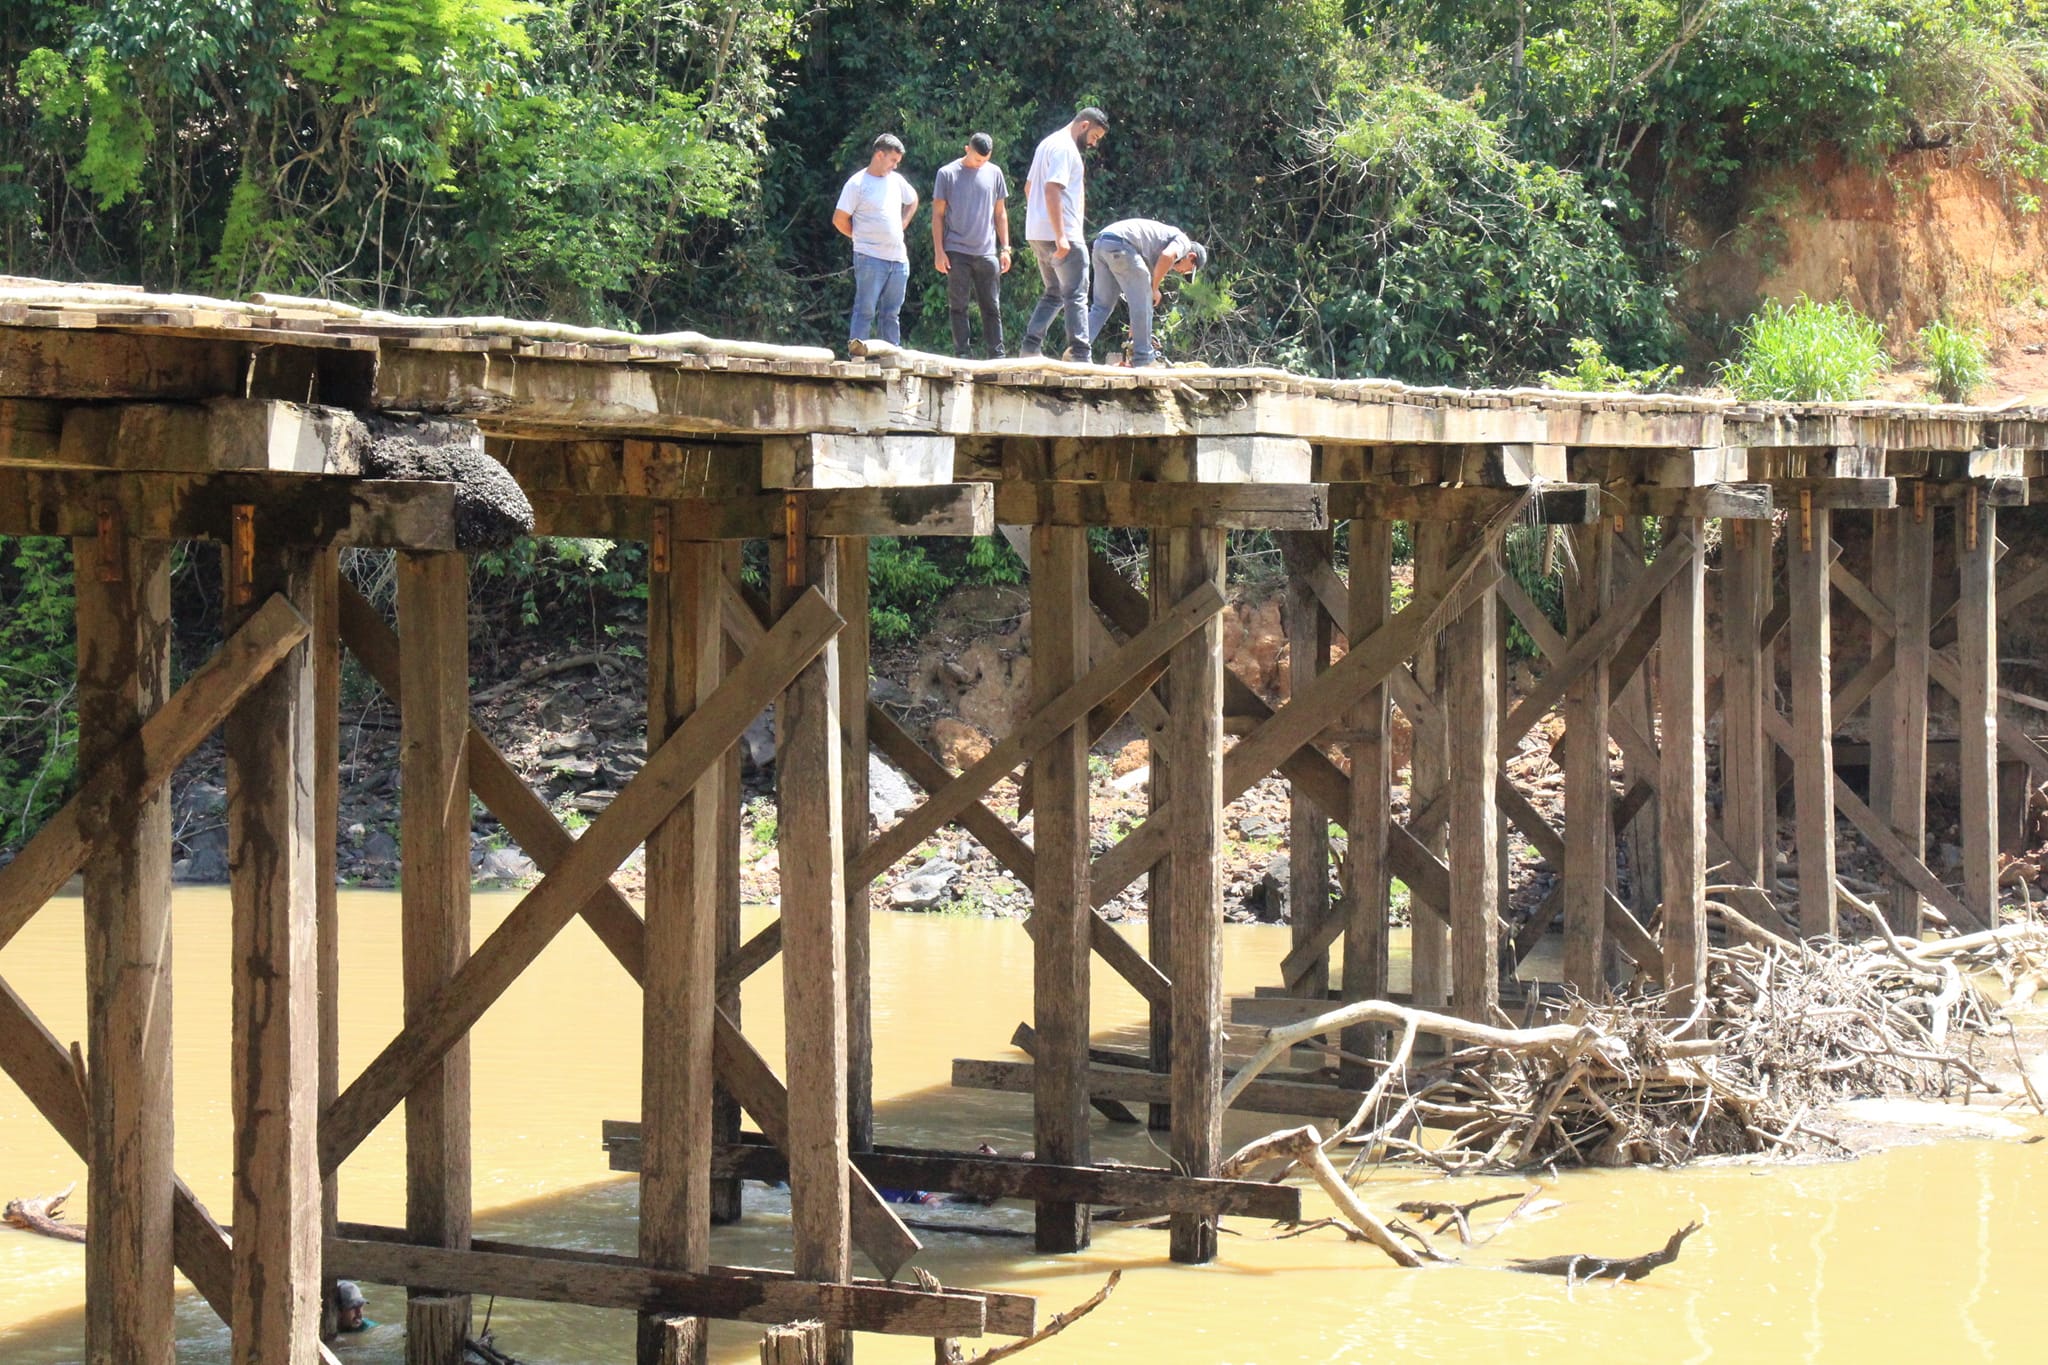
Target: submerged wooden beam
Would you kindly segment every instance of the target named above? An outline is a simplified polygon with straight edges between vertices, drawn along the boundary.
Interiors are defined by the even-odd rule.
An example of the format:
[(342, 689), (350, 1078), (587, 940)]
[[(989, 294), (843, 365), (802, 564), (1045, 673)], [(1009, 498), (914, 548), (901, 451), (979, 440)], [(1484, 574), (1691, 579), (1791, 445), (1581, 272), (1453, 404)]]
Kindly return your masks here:
[[(1249, 1083), (1233, 1104), (1235, 1110), (1346, 1119), (1353, 1116), (1365, 1094), (1325, 1084), (1262, 1077)], [(1093, 1065), (1088, 1068), (1088, 1086), (1091, 1097), (1115, 1099), (1126, 1103), (1171, 1104), (1169, 1075), (1122, 1066)], [(955, 1087), (1019, 1094), (1031, 1094), (1035, 1085), (1033, 1064), (1026, 1062), (987, 1061), (954, 1059), (951, 1082)], [(1227, 1082), (1231, 1074), (1227, 1068), (1218, 1073), (1218, 1083)]]
[(459, 1251), (343, 1236), (328, 1241), (326, 1255), (337, 1274), (378, 1283), (404, 1283), (424, 1278), (471, 1293), (660, 1314), (675, 1314), (765, 1323), (812, 1317), (839, 1329), (916, 1336), (979, 1336), (986, 1329), (987, 1307), (976, 1295), (848, 1283), (824, 1283), (737, 1271), (721, 1274), (668, 1271), (633, 1262), (539, 1248)]
[[(875, 1184), (889, 1188), (947, 1192), (988, 1200), (1011, 1198), (1128, 1208), (1155, 1213), (1186, 1212), (1295, 1221), (1301, 1212), (1300, 1190), (1292, 1186), (1247, 1181), (1188, 1177), (1166, 1168), (1120, 1165), (1063, 1164), (1039, 1159), (880, 1146), (854, 1156), (855, 1166)], [(787, 1161), (772, 1145), (759, 1138), (719, 1148), (717, 1170), (743, 1178), (770, 1182), (786, 1180)], [(606, 1121), (603, 1137), (613, 1171), (638, 1171), (641, 1159), (638, 1124)]]

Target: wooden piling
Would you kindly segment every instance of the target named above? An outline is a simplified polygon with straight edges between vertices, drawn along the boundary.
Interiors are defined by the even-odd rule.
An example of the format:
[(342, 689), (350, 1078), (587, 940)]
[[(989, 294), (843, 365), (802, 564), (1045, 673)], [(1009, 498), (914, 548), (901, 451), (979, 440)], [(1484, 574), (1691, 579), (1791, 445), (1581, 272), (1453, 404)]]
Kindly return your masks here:
[(169, 544), (111, 535), (73, 540), (78, 665), (79, 769), (89, 775), (126, 758), (132, 778), (86, 811), (83, 830), (93, 849), (84, 867), (87, 1045), (92, 1064), (85, 1091), (90, 1135), (86, 1249), (86, 1347), (89, 1360), (168, 1364), (173, 1360), (173, 1189), (170, 809), (166, 784), (142, 777), (139, 752), (118, 747), (170, 697)]
[[(1215, 614), (1170, 651), (1167, 678), (1169, 724), (1164, 743), (1172, 784), (1163, 900), (1153, 904), (1153, 918), (1165, 917), (1172, 925), (1169, 976), (1172, 983), (1171, 1152), (1178, 1169), (1191, 1176), (1211, 1177), (1221, 1157), (1221, 941), (1220, 870), (1222, 791), (1222, 681), (1221, 616)], [(1175, 528), (1154, 535), (1153, 573), (1169, 599), (1178, 601), (1207, 583), (1222, 590), (1226, 538), (1221, 530)], [(1171, 1215), (1170, 1254), (1175, 1261), (1199, 1263), (1214, 1259), (1217, 1235), (1215, 1218), (1193, 1212)]]
[(1957, 607), (1959, 777), (1963, 866), (1963, 905), (1986, 929), (1997, 925), (1999, 840), (1997, 802), (1998, 694), (1996, 569), (1997, 559), (1997, 511), (1972, 489), (1955, 513), (1956, 552), (1960, 571), (1960, 594)]
[[(318, 1086), (315, 842), (332, 832), (315, 830), (312, 794), (314, 723), (313, 671), (302, 647), (287, 657), (245, 697), (226, 723), (232, 916), (232, 1082), (234, 1172), (231, 1326), (233, 1365), (312, 1365), (320, 1347), (321, 1185), (316, 1133)], [(311, 552), (252, 538), (245, 557), (231, 550), (227, 609), (231, 628), (273, 593), (282, 593), (303, 615), (315, 611)]]
[(406, 1353), (409, 1361), (464, 1361), (470, 1325), (470, 1299), (468, 1295), (411, 1294), (406, 1303)]
[[(1607, 984), (1605, 923), (1612, 858), (1612, 785), (1609, 749), (1609, 664), (1604, 656), (1582, 672), (1567, 689), (1564, 700), (1565, 857), (1561, 877), (1564, 930), (1563, 978), (1566, 985), (1591, 1001), (1601, 999)], [(1611, 597), (1612, 532), (1606, 520), (1570, 529), (1572, 561), (1564, 580), (1568, 638), (1578, 642), (1605, 611)]]
[[(851, 1276), (845, 913), (839, 659), (835, 642), (826, 644), (777, 699), (778, 850), (782, 890), (783, 970), (793, 1267), (804, 1280), (845, 1283)], [(779, 545), (771, 567), (780, 610), (806, 585), (816, 588), (829, 601), (837, 601), (837, 556), (831, 541), (799, 538)]]
[[(868, 541), (862, 537), (836, 538), (838, 607), (847, 624), (838, 637), (840, 698), (839, 721), (842, 762), (842, 807), (844, 855), (850, 868), (868, 843), (870, 818), (869, 749), (867, 715), (870, 663)], [(872, 978), (869, 917), (871, 912), (870, 883), (848, 877), (845, 902), (847, 977), (849, 1143), (854, 1151), (872, 1150), (874, 1144)]]
[[(313, 792), (316, 830), (315, 860), (319, 1107), (323, 1113), (340, 1091), (340, 922), (337, 891), (340, 778), (340, 706), (342, 659), (339, 550), (331, 546), (316, 552), (312, 568), (312, 615), (307, 645), (314, 676), (315, 739)], [(323, 1244), (338, 1228), (339, 1173), (331, 1173), (323, 1180), (321, 1220)], [(334, 1277), (322, 1275), (320, 1304), (322, 1340), (335, 1336)]]
[[(722, 755), (715, 769), (719, 780), (718, 809), (725, 813), (719, 828), (717, 879), (717, 961), (726, 962), (742, 943), (744, 935), (740, 812), (743, 793), (740, 745), (732, 745)], [(742, 1125), (742, 1107), (729, 1089), (721, 1083), (714, 1091), (712, 1121), (715, 1143), (729, 1144), (738, 1140)], [(713, 1178), (711, 1189), (711, 1218), (714, 1225), (735, 1223), (743, 1216), (742, 1182), (736, 1178)], [(727, 541), (719, 547), (719, 570), (726, 584), (738, 586), (742, 566), (742, 544)], [(717, 1000), (718, 1013), (736, 1027), (741, 1023), (741, 994), (737, 984)], [(727, 672), (739, 664), (742, 649), (728, 632), (721, 649)]]
[[(1090, 858), (1088, 736), (1085, 716), (1041, 747), (1032, 760), (1035, 812), (1033, 922), (1035, 1054), (1034, 1133), (1038, 1159), (1071, 1166), (1089, 1163), (1088, 1047), (1090, 1036)], [(1080, 680), (1089, 665), (1087, 626), (1091, 617), (1085, 528), (1034, 527), (1031, 558), (1032, 676), (1036, 706), (1045, 707)], [(1089, 1210), (1086, 1204), (1041, 1202), (1036, 1205), (1036, 1246), (1043, 1253), (1081, 1250), (1089, 1241)]]
[(1445, 627), (1442, 637), (1444, 679), (1443, 708), (1449, 733), (1449, 813), (1448, 864), (1450, 876), (1451, 983), (1453, 1011), (1467, 1019), (1487, 1020), (1499, 1001), (1498, 933), (1501, 882), (1498, 849), (1501, 825), (1497, 801), (1500, 676), (1497, 597), (1489, 593)]
[[(723, 806), (723, 772), (715, 766), (657, 827), (646, 843), (646, 918), (642, 1064), (643, 1162), (637, 1251), (643, 1263), (666, 1270), (701, 1271), (708, 1267), (713, 1132), (713, 988), (718, 961), (721, 830), (738, 812)], [(716, 690), (724, 675), (721, 550), (715, 543), (674, 541), (649, 575), (648, 751), (652, 752)], [(648, 1313), (640, 1318), (638, 1356), (643, 1365), (655, 1365), (679, 1345), (668, 1314)], [(702, 1362), (703, 1333), (688, 1337)]]
[(1772, 525), (1766, 521), (1731, 520), (1723, 523), (1722, 558), (1722, 722), (1720, 758), (1723, 836), (1735, 861), (1729, 880), (1747, 880), (1764, 889), (1773, 885), (1776, 844), (1775, 754), (1766, 737), (1763, 714), (1774, 689), (1772, 655), (1761, 640), (1762, 621), (1769, 609), (1772, 548)]
[[(1390, 843), (1393, 800), (1388, 686), (1372, 687), (1346, 714), (1346, 728), (1350, 731), (1346, 863), (1348, 879), (1341, 985), (1345, 1001), (1385, 998), (1388, 988), (1390, 932)], [(1393, 523), (1379, 518), (1357, 518), (1350, 523), (1347, 643), (1353, 647), (1386, 625), (1391, 613)], [(1357, 1059), (1384, 1054), (1384, 1031), (1366, 1024), (1340, 1033), (1339, 1085), (1362, 1088), (1370, 1084), (1373, 1070)]]
[(1832, 712), (1830, 563), (1833, 552), (1830, 508), (1813, 502), (1809, 493), (1793, 512), (1787, 527), (1787, 589), (1790, 607), (1790, 642), (1796, 850), (1799, 874), (1798, 924), (1802, 935), (1832, 938), (1836, 934), (1833, 724)]
[[(1935, 535), (1934, 514), (1922, 498), (1887, 514), (1895, 523), (1890, 539), (1894, 560), (1891, 605), (1897, 627), (1884, 730), (1872, 729), (1878, 757), (1872, 770), (1882, 767), (1888, 775), (1888, 807), (1873, 807), (1883, 815), (1914, 858), (1925, 858), (1929, 663)], [(1923, 927), (1924, 901), (1919, 891), (1903, 877), (1889, 879), (1888, 918), (1896, 933), (1917, 939)]]
[[(397, 557), (398, 630), (401, 643), (401, 904), (403, 979), (407, 1023), (414, 1022), (470, 955), (469, 849), (467, 557), (459, 553), (401, 553)], [(468, 1246), (471, 1222), (470, 1087), (468, 1043), (461, 1040), (408, 1093), (405, 1103), (408, 1232), (418, 1243), (460, 1249)], [(440, 1318), (468, 1314), (436, 1289), (420, 1286), (410, 1292), (441, 1301), (423, 1320), (434, 1325), (418, 1338), (407, 1330), (407, 1365), (461, 1365), (460, 1333), (451, 1349)]]
[(760, 1344), (761, 1365), (824, 1365), (827, 1360), (827, 1328), (821, 1322), (804, 1322), (769, 1328), (762, 1336)]
[[(1316, 575), (1332, 573), (1332, 533), (1326, 530), (1276, 532), (1286, 573), (1282, 604), (1283, 630), (1288, 642), (1290, 692), (1297, 691), (1328, 666), (1332, 637), (1330, 621), (1316, 590)], [(1290, 783), (1287, 906), (1292, 942), (1298, 947), (1315, 943), (1332, 908), (1329, 895), (1330, 813), (1323, 811), (1298, 784)], [(1330, 986), (1329, 954), (1326, 948), (1316, 954), (1292, 989), (1304, 998), (1323, 999)]]
[[(1411, 776), (1408, 808), (1415, 838), (1439, 857), (1446, 851), (1445, 824), (1441, 813), (1432, 821), (1425, 821), (1425, 812), (1445, 809), (1450, 765), (1448, 742), (1449, 708), (1443, 701), (1447, 677), (1440, 641), (1432, 639), (1417, 650), (1414, 667), (1420, 689), (1439, 700), (1435, 723), (1413, 725), (1411, 737)], [(1449, 1006), (1451, 983), (1449, 906), (1410, 886), (1412, 999), (1418, 1008), (1433, 1009)], [(1435, 521), (1412, 522), (1416, 593), (1433, 595), (1443, 591), (1451, 558), (1448, 524)]]
[(1664, 809), (1661, 829), (1662, 945), (1669, 1010), (1680, 1018), (1688, 1017), (1705, 987), (1707, 941), (1705, 915), (1706, 858), (1705, 677), (1705, 555), (1700, 548), (1703, 523), (1695, 518), (1665, 517), (1660, 552), (1667, 555), (1685, 546), (1691, 551), (1661, 594), (1660, 670), (1659, 799)]

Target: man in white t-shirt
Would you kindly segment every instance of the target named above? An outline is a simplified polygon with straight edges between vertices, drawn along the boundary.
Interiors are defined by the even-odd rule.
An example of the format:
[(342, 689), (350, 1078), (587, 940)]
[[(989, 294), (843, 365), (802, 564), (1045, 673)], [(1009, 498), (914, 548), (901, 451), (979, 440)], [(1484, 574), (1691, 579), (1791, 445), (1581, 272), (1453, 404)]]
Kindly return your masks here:
[(1064, 318), (1068, 359), (1083, 362), (1091, 360), (1086, 306), (1089, 254), (1085, 237), (1085, 168), (1081, 152), (1096, 145), (1107, 132), (1108, 116), (1100, 109), (1091, 105), (1078, 111), (1071, 122), (1043, 139), (1036, 149), (1027, 180), (1026, 237), (1034, 251), (1045, 288), (1026, 325), (1020, 353), (1025, 356), (1042, 356), (1044, 339), (1056, 314)]
[(901, 345), (899, 313), (905, 296), (909, 269), (905, 231), (919, 204), (919, 196), (907, 179), (895, 171), (905, 152), (902, 142), (893, 135), (882, 134), (872, 142), (869, 165), (846, 180), (833, 214), (834, 227), (852, 241), (855, 293), (849, 329), (850, 341), (867, 341), (872, 326), (888, 344)]

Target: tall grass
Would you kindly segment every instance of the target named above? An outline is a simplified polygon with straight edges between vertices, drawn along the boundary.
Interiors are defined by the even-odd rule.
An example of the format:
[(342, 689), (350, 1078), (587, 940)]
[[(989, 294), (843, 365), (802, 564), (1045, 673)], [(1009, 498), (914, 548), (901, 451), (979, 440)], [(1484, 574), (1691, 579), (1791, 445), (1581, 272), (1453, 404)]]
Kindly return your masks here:
[(1847, 401), (1867, 397), (1887, 364), (1883, 326), (1842, 302), (1819, 304), (1803, 295), (1789, 307), (1771, 300), (1740, 330), (1742, 344), (1737, 356), (1721, 368), (1721, 381), (1739, 398), (1754, 400), (1801, 401)]
[(1965, 403), (1987, 380), (1989, 368), (1986, 343), (1983, 334), (1975, 329), (1956, 326), (1944, 320), (1936, 320), (1923, 327), (1918, 336), (1919, 349), (1932, 370), (1935, 391), (1944, 402)]

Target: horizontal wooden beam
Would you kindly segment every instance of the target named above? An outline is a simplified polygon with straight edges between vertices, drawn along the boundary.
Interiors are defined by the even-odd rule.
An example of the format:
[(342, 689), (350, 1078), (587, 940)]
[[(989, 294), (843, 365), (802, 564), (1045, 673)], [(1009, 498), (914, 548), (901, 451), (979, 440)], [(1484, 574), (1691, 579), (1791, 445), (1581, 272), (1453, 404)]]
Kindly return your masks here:
[[(1366, 483), (1334, 483), (1329, 486), (1330, 515), (1336, 519), (1367, 518), (1400, 521), (1484, 521), (1515, 502), (1525, 490), (1513, 487), (1470, 484), (1457, 486)], [(1603, 513), (1601, 487), (1591, 484), (1547, 483), (1536, 486), (1526, 513), (1535, 524), (1575, 525), (1596, 522)]]
[(1151, 527), (1203, 527), (1233, 529), (1321, 529), (1329, 525), (1328, 487), (1320, 484), (1251, 483), (1247, 484), (1006, 480), (995, 485), (996, 517), (1004, 525), (1057, 525)]
[(1970, 480), (1950, 480), (1928, 479), (1902, 481), (1899, 494), (1901, 505), (1912, 505), (1917, 498), (1931, 505), (1954, 506), (1964, 504), (1974, 494), (1985, 507), (2016, 507), (2030, 505), (2030, 481), (2022, 477), (1991, 477)]
[(852, 434), (817, 432), (765, 438), (762, 448), (762, 480), (764, 487), (821, 489), (885, 486), (942, 485), (952, 483), (956, 445), (951, 435), (902, 432)]
[[(1050, 1164), (1024, 1158), (891, 1147), (853, 1153), (853, 1164), (876, 1185), (892, 1189), (938, 1191), (987, 1199), (1008, 1198), (1118, 1206), (1159, 1213), (1182, 1212), (1267, 1218), (1277, 1221), (1298, 1221), (1301, 1209), (1300, 1189), (1282, 1184), (1184, 1177), (1166, 1168)], [(719, 1146), (714, 1157), (713, 1175), (775, 1182), (787, 1180), (787, 1159), (764, 1139), (743, 1137), (740, 1143)], [(629, 1121), (605, 1121), (603, 1137), (613, 1171), (637, 1171), (640, 1166), (640, 1124)]]
[(385, 480), (336, 475), (126, 473), (65, 469), (0, 468), (0, 534), (78, 537), (99, 534), (103, 514), (125, 534), (144, 539), (228, 541), (235, 506), (255, 507), (257, 537), (300, 545), (439, 551), (457, 551), (456, 483)]
[(1822, 477), (1776, 478), (1769, 480), (1777, 508), (1796, 510), (1802, 494), (1811, 494), (1812, 506), (1838, 510), (1887, 509), (1897, 505), (1897, 480), (1890, 478)]
[(1760, 483), (1716, 483), (1695, 487), (1677, 488), (1630, 485), (1611, 486), (1610, 490), (1634, 514), (1706, 519), (1768, 519), (1774, 510), (1772, 485)]
[[(1037, 1300), (1030, 1294), (947, 1286), (944, 1293), (980, 1299), (985, 1307), (984, 1331), (1001, 1335), (1026, 1336), (1037, 1330)], [(468, 1245), (474, 1251), (521, 1256), (537, 1255), (592, 1264), (633, 1267), (641, 1264), (635, 1257), (614, 1253), (555, 1247), (545, 1248), (493, 1239), (473, 1238)], [(410, 1235), (403, 1228), (365, 1223), (340, 1222), (336, 1229), (338, 1236), (359, 1241), (413, 1245)], [(794, 1281), (797, 1277), (788, 1270), (750, 1266), (711, 1264), (704, 1273), (717, 1277), (733, 1276), (768, 1281)], [(859, 1287), (886, 1288), (902, 1287), (885, 1280), (857, 1277), (848, 1282)]]
[[(1363, 1101), (1363, 1092), (1347, 1090), (1334, 1085), (1262, 1078), (1251, 1081), (1232, 1106), (1243, 1111), (1349, 1119)], [(1096, 1064), (1086, 1069), (1090, 1098), (1109, 1098), (1129, 1103), (1170, 1104), (1168, 1074)], [(959, 1088), (1022, 1094), (1035, 1093), (1035, 1067), (1029, 1062), (986, 1061), (954, 1059), (951, 1084)]]
[(336, 1235), (326, 1240), (324, 1265), (327, 1275), (393, 1285), (430, 1284), (447, 1291), (654, 1313), (675, 1314), (772, 1324), (810, 1318), (840, 1329), (917, 1336), (980, 1336), (986, 1328), (987, 1309), (977, 1295), (862, 1284), (822, 1284), (774, 1275), (690, 1273), (656, 1269), (625, 1258), (599, 1260), (546, 1248), (488, 1251), (451, 1249)]
[(533, 496), (537, 534), (583, 536), (647, 543), (656, 540), (665, 519), (670, 538), (681, 541), (743, 540), (784, 535), (792, 508), (800, 516), (806, 534), (823, 537), (928, 536), (980, 536), (994, 534), (996, 498), (989, 484), (945, 484), (927, 486), (806, 489), (665, 501), (626, 495), (540, 493)]

